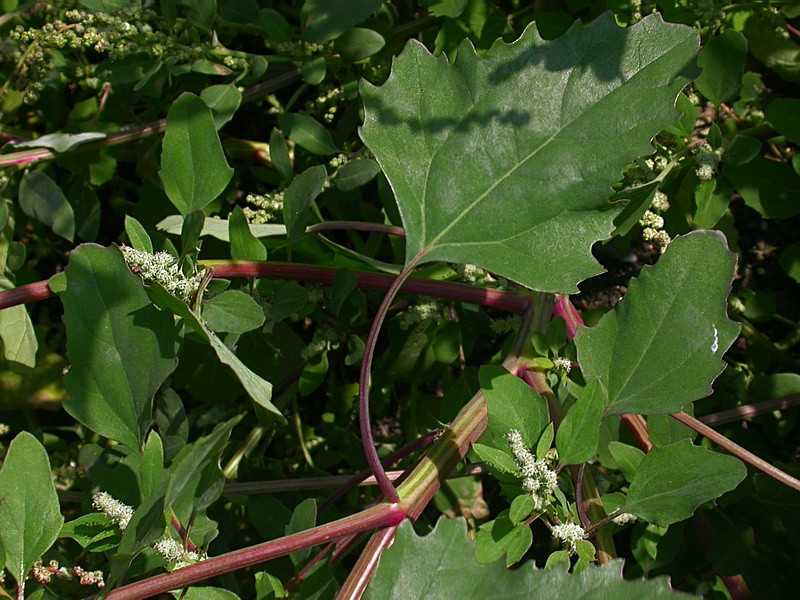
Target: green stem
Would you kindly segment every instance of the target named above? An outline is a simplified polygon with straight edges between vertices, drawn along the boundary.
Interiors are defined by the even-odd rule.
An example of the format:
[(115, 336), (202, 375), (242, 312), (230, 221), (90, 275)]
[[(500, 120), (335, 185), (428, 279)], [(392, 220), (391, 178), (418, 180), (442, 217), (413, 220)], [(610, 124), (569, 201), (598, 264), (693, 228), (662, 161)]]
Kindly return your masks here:
[(763, 460), (740, 446), (695, 418), (682, 412), (671, 416), (688, 427), (705, 437), (736, 457), (779, 482), (795, 490), (800, 492), (800, 481)]

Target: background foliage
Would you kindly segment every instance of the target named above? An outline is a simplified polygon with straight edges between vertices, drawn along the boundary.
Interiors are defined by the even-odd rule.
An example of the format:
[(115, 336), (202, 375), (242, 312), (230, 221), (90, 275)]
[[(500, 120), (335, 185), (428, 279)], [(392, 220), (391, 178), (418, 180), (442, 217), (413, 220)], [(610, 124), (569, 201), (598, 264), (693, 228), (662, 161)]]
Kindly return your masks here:
[[(189, 565), (328, 524), (381, 499), (378, 490), (346, 481), (369, 465), (358, 432), (359, 368), (375, 348), (367, 332), (395, 275), (415, 277), (387, 310), (371, 371), (370, 420), (378, 455), (396, 469), (425, 468), (418, 454), (476, 393), (488, 413), (488, 428), (432, 499), (413, 474), (399, 493), (416, 522), (401, 525), (365, 593), (370, 598), (451, 597), (537, 589), (542, 597), (657, 598), (691, 594), (709, 598), (784, 598), (797, 584), (798, 495), (667, 416), (685, 411), (789, 475), (798, 475), (799, 212), (800, 6), (796, 0), (743, 2), (688, 0), (657, 2), (434, 0), (63, 0), (0, 0), (0, 293), (9, 307), (0, 309), (0, 564), (6, 565), (0, 597), (81, 598)], [(365, 545), (355, 538), (328, 554), (297, 545), (267, 564), (236, 554), (229, 568), (191, 580), (184, 598), (357, 598), (370, 581), (357, 557)], [(589, 329), (562, 302), (518, 350), (513, 334), (528, 327), (515, 313), (556, 300), (530, 291), (571, 295)], [(586, 540), (556, 536), (563, 524), (584, 524)], [(524, 452), (510, 444), (509, 430), (518, 430)], [(378, 536), (366, 545), (365, 556), (381, 550)], [(541, 465), (527, 475), (525, 456)]]

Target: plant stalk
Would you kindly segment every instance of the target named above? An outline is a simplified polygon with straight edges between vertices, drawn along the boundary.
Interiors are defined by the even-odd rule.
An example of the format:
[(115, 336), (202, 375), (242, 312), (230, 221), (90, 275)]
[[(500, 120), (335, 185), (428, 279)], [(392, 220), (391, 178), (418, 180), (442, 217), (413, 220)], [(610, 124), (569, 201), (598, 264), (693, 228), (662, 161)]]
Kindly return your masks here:
[(681, 412), (671, 416), (688, 427), (705, 437), (736, 457), (779, 482), (795, 490), (800, 492), (800, 481), (763, 460), (740, 446), (697, 419), (685, 413)]
[(266, 561), (327, 542), (340, 537), (370, 530), (398, 525), (406, 516), (405, 511), (396, 504), (385, 503), (333, 522), (275, 540), (247, 548), (230, 552), (165, 574), (159, 575), (112, 590), (105, 598), (109, 600), (140, 600), (192, 585), (233, 571), (255, 566)]

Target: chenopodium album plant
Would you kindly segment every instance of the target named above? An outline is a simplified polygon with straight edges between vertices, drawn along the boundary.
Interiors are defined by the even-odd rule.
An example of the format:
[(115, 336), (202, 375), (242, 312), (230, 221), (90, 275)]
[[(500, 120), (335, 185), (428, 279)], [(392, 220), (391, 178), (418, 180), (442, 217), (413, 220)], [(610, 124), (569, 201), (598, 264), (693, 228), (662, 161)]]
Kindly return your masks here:
[[(285, 226), (252, 223), (238, 206), (223, 220), (205, 217), (233, 177), (217, 130), (224, 122), (204, 98), (185, 92), (169, 108), (158, 176), (176, 211), (162, 227), (180, 234), (180, 249), (128, 216), (126, 245), (81, 245), (72, 251), (65, 272), (50, 279), (39, 295), (57, 294), (63, 304), (67, 351), (64, 409), (86, 430), (110, 441), (108, 445), (88, 444), (81, 450), (83, 463), (96, 465), (85, 514), (64, 524), (44, 447), (25, 431), (11, 442), (0, 473), (0, 561), (16, 583), (17, 597), (53, 598), (73, 579), (110, 599), (146, 598), (186, 587), (185, 598), (235, 598), (233, 591), (196, 585), (250, 567), (289, 554), (296, 574), (290, 582), (261, 571), (254, 580), (256, 598), (274, 597), (409, 598), (479, 597), (586, 598), (679, 597), (665, 579), (622, 579), (614, 535), (638, 519), (656, 536), (738, 486), (746, 476), (744, 461), (798, 490), (798, 482), (692, 418), (691, 402), (708, 395), (740, 327), (725, 315), (736, 260), (720, 232), (700, 230), (672, 239), (656, 265), (643, 270), (620, 303), (589, 329), (562, 296), (602, 270), (589, 251), (594, 243), (609, 238), (634, 201), (629, 195), (607, 200), (625, 165), (652, 152), (651, 140), (676, 120), (675, 99), (697, 75), (698, 32), (652, 15), (625, 29), (608, 13), (587, 26), (577, 22), (563, 37), (545, 42), (532, 25), (512, 44), (499, 40), (481, 54), (466, 40), (450, 56), (434, 56), (418, 41), (409, 41), (383, 84), (359, 83), (364, 113), (360, 136), (387, 179), (402, 220), (406, 262), (391, 276), (268, 261), (262, 236), (285, 235), (289, 249), (298, 246), (319, 211), (314, 202), (328, 183), (325, 166), (311, 166), (291, 180), (282, 197)], [(252, 511), (252, 501), (236, 503), (219, 465), (235, 426), (257, 415), (250, 448), (290, 413), (272, 377), (256, 372), (238, 355), (243, 334), (313, 310), (312, 295), (296, 285), (273, 290), (239, 280), (246, 277), (313, 281), (333, 285), (326, 309), (338, 315), (357, 287), (387, 290), (364, 343), (347, 359), (360, 367), (358, 420), (366, 461), (384, 496), (363, 511), (318, 525), (315, 500), (301, 501), (274, 539), (215, 555), (209, 546), (231, 522), (218, 523), (209, 515), (222, 503)], [(504, 355), (479, 369), (479, 390), (441, 431), (422, 437), (405, 452), (431, 445), (397, 483), (386, 473), (372, 436), (370, 378), (379, 332), (400, 290), (509, 309), (521, 315)], [(225, 416), (204, 436), (189, 442), (183, 398), (171, 381), (191, 370), (192, 353), (200, 344), (209, 346), (225, 375), (232, 373), (254, 404)], [(464, 459), (480, 464), (500, 483), (506, 509), (474, 529), (470, 542), (465, 520), (442, 520), (422, 539), (410, 527)], [(483, 269), (514, 284), (514, 291), (501, 292), (411, 276), (428, 264), (443, 262)], [(341, 339), (322, 332), (300, 366), (300, 390), (319, 387), (328, 367), (324, 350)], [(19, 202), (26, 214), (54, 196), (52, 181), (40, 170), (29, 170), (20, 181)], [(74, 540), (101, 570), (66, 569), (50, 554), (60, 538)], [(331, 565), (363, 532), (374, 532), (343, 584), (336, 581)], [(197, 260), (201, 239), (210, 235), (228, 242), (232, 260)], [(522, 562), (543, 530), (554, 544), (542, 571)], [(304, 138), (301, 115), (285, 113), (277, 119), (297, 144), (313, 147), (325, 137)], [(72, 240), (69, 215), (37, 211), (39, 220)], [(641, 449), (608, 438), (609, 424), (622, 417)], [(643, 223), (659, 235), (659, 197)], [(32, 333), (27, 315), (13, 308), (21, 338)], [(396, 228), (352, 223), (339, 226), (397, 234)], [(694, 442), (698, 431), (735, 456)], [(313, 557), (309, 548), (332, 541), (336, 543)], [(682, 425), (671, 425), (660, 415), (673, 415)], [(263, 348), (279, 357), (285, 348)]]

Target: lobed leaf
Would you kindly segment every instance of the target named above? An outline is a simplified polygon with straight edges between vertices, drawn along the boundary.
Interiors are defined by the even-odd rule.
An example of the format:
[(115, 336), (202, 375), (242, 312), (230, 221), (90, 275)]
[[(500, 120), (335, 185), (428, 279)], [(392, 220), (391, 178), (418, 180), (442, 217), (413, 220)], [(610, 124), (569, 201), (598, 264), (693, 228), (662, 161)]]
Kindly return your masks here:
[(635, 413), (640, 414), (665, 414), (678, 412), (686, 404), (710, 394), (712, 383), (725, 367), (722, 357), (739, 332), (739, 325), (729, 320), (726, 314), (727, 299), (735, 265), (735, 255), (728, 250), (724, 235), (713, 231), (697, 231), (675, 239), (655, 266), (644, 268), (638, 278), (631, 281), (626, 297), (593, 328), (580, 328), (575, 340), (582, 372), (587, 381), (597, 377), (605, 395), (605, 414)]
[(502, 563), (478, 564), (473, 557), (475, 544), (467, 538), (466, 522), (463, 518), (449, 520), (444, 518), (439, 520), (434, 530), (425, 537), (417, 536), (410, 521), (405, 521), (400, 525), (393, 545), (383, 553), (373, 578), (364, 596), (365, 600), (450, 600), (454, 598), (480, 598), (484, 600), (574, 600), (630, 600), (642, 598), (653, 600), (687, 597), (670, 589), (668, 582), (664, 577), (647, 580), (626, 580), (621, 577), (621, 561), (615, 561), (603, 567), (588, 567), (577, 575), (555, 570), (536, 570), (531, 561), (514, 570), (507, 570)]
[(573, 293), (577, 283), (601, 271), (588, 250), (594, 242), (608, 237), (620, 208), (607, 204), (610, 188), (628, 161), (652, 151), (649, 141), (675, 119), (674, 103), (680, 89), (697, 73), (693, 60), (698, 46), (697, 33), (688, 28), (664, 23), (658, 15), (651, 15), (629, 29), (620, 29), (609, 12), (590, 25), (575, 24), (564, 37), (547, 43), (530, 26), (514, 44), (496, 43), (481, 57), (468, 41), (461, 44), (455, 64), (430, 54), (422, 44), (412, 40), (395, 60), (390, 77), (380, 88), (361, 82), (366, 120), (359, 133), (382, 167), (391, 184), (406, 231), (406, 262), (435, 260), (475, 264), (534, 289), (551, 292)]
[(623, 510), (662, 527), (689, 518), (700, 505), (733, 489), (744, 479), (747, 469), (739, 459), (692, 444), (691, 440), (684, 439), (668, 446), (654, 447), (641, 461), (631, 482), (630, 489)]

